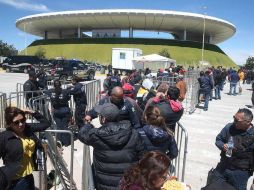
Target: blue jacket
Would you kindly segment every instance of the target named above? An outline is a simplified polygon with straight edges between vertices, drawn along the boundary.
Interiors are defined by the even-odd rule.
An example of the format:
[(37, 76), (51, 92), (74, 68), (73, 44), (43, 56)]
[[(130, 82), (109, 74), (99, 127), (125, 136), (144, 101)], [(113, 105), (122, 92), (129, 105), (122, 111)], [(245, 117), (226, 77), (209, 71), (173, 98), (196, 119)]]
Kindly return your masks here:
[(230, 74), (229, 79), (230, 83), (237, 83), (239, 81), (239, 77), (237, 73), (235, 72), (234, 72)]
[(142, 128), (141, 128), (138, 130), (140, 135), (144, 142), (146, 147), (146, 150), (149, 151), (158, 150), (165, 153), (172, 159), (176, 158), (178, 154), (178, 149), (174, 137), (168, 134), (168, 132), (158, 127), (150, 125), (146, 125)]
[(202, 77), (198, 78), (198, 81), (200, 85), (200, 87), (203, 92), (210, 93), (211, 89), (212, 91), (213, 86), (213, 82), (209, 76), (200, 76)]

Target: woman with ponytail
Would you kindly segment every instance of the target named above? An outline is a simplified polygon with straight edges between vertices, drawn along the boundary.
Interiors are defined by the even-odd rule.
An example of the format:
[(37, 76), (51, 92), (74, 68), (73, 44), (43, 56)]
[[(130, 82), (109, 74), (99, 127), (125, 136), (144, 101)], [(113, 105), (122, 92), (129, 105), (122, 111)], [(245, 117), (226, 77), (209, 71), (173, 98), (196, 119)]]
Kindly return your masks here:
[(119, 190), (161, 190), (161, 188), (166, 180), (169, 178), (168, 173), (168, 169), (170, 166), (170, 159), (163, 153), (159, 151), (152, 151), (147, 153), (146, 153), (140, 161), (134, 165), (127, 171), (125, 173), (120, 183), (120, 187)]
[(139, 129), (139, 133), (145, 144), (147, 150), (149, 151), (158, 150), (162, 152), (167, 154), (170, 159), (172, 159), (176, 158), (178, 154), (178, 150), (175, 139), (174, 138), (174, 134), (167, 126), (166, 128), (165, 120), (161, 114), (160, 110), (159, 109), (156, 105), (150, 105), (152, 106), (148, 106), (144, 114), (144, 120), (145, 124), (143, 128)]

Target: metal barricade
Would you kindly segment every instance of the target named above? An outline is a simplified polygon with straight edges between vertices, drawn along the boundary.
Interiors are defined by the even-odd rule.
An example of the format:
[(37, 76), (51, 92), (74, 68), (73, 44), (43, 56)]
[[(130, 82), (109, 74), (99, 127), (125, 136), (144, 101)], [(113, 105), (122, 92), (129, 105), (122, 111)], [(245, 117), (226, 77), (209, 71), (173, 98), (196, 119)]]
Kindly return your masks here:
[(178, 150), (179, 151), (178, 154), (177, 158), (173, 160), (174, 165), (175, 169), (173, 173), (178, 179), (180, 181), (184, 182), (185, 174), (186, 160), (187, 154), (188, 136), (187, 130), (186, 130), (178, 121), (177, 124), (175, 132), (175, 139), (177, 144)]
[[(71, 131), (67, 130), (46, 130), (44, 134), (45, 134), (46, 140), (45, 142), (48, 144), (48, 154), (51, 161), (56, 171), (56, 173), (59, 177), (64, 190), (77, 190), (77, 188), (73, 178), (73, 172), (74, 152), (74, 139), (73, 134)], [(68, 171), (68, 168), (62, 156), (59, 152), (58, 150), (56, 141), (52, 134), (56, 134), (57, 133), (62, 133), (69, 134), (71, 138), (71, 151), (70, 164), (68, 165), (70, 169)]]
[(4, 113), (6, 106), (7, 108), (6, 93), (1, 93), (0, 91), (0, 128), (5, 128), (5, 120)]

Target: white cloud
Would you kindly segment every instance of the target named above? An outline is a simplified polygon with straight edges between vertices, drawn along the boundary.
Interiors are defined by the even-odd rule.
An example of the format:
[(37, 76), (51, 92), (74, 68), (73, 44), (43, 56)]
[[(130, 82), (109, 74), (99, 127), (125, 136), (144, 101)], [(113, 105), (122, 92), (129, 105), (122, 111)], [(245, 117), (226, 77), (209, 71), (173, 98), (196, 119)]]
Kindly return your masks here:
[(0, 3), (2, 3), (16, 8), (19, 9), (34, 11), (42, 12), (46, 12), (50, 11), (46, 5), (40, 4), (31, 3), (26, 0), (0, 0)]

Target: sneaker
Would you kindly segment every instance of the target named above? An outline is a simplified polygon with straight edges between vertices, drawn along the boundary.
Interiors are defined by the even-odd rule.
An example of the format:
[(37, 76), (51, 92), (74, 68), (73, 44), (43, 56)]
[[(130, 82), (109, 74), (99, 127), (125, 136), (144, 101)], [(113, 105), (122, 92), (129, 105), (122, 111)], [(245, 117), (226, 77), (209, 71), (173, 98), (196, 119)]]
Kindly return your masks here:
[(205, 108), (202, 110), (207, 111), (208, 111), (208, 108)]

